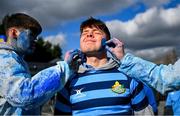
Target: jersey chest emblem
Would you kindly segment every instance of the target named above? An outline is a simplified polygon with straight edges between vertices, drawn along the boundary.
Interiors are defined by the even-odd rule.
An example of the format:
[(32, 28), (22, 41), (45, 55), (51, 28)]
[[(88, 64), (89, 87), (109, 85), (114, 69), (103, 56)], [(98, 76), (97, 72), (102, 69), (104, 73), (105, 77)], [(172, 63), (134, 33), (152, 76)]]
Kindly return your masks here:
[(121, 84), (117, 81), (116, 81), (112, 87), (112, 91), (119, 94), (124, 93), (126, 90), (126, 88)]

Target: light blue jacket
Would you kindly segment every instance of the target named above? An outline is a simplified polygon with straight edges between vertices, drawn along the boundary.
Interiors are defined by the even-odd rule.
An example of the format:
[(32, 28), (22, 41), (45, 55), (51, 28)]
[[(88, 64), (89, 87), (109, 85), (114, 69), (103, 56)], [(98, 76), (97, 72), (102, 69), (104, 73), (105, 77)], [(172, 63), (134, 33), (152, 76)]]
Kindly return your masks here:
[(46, 101), (52, 97), (57, 91), (61, 89), (67, 80), (69, 78), (67, 78), (70, 73), (69, 74), (69, 69), (67, 63), (63, 61), (59, 62), (58, 63), (57, 65), (43, 70), (34, 76), (32, 78), (28, 70), (28, 68), (26, 64), (22, 58), (9, 46), (4, 44), (0, 44), (0, 115), (34, 115), (32, 114), (39, 115), (40, 113), (40, 105), (41, 105)]
[(162, 65), (164, 64), (158, 65), (153, 63), (142, 59), (138, 57), (136, 57), (131, 54), (127, 53), (123, 58), (121, 61), (120, 70), (129, 76), (132, 77), (139, 79), (155, 88), (158, 91), (162, 93), (164, 93), (171, 90), (179, 90), (180, 88), (180, 60), (178, 60), (173, 66), (172, 64), (166, 65)]

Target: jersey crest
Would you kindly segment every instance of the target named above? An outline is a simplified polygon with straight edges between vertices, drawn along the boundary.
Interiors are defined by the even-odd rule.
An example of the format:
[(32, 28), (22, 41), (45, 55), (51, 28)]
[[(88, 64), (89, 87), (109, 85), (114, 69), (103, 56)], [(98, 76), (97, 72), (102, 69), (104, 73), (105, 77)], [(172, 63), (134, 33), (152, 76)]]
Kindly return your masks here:
[(124, 86), (117, 81), (116, 81), (114, 85), (112, 87), (112, 91), (119, 94), (124, 93), (126, 91), (126, 87), (125, 89)]

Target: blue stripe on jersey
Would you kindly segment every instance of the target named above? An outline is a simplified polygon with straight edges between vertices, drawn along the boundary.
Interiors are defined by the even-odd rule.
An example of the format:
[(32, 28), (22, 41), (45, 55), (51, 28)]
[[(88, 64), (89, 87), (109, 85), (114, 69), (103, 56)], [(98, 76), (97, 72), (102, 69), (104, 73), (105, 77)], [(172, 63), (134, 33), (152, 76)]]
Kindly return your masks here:
[[(89, 75), (73, 79), (72, 83), (71, 84), (71, 85), (76, 86), (83, 84), (86, 84), (95, 82), (110, 81), (115, 80), (113, 81), (120, 80), (127, 80), (127, 77), (123, 74), (119, 72), (117, 73), (113, 73), (109, 72), (111, 73), (101, 73), (93, 75)], [(87, 81), (84, 81), (85, 80)]]
[(72, 104), (75, 103), (84, 101), (93, 99), (106, 98), (111, 98), (113, 99), (117, 97), (120, 99), (125, 99), (122, 97), (125, 97), (130, 96), (129, 91), (129, 89), (126, 89), (126, 92), (122, 94), (118, 94), (112, 91), (111, 88), (107, 89), (93, 90), (91, 91), (83, 92), (83, 90), (82, 88), (81, 94), (77, 94), (71, 95), (70, 100)]
[(88, 108), (98, 107), (103, 106), (111, 106), (115, 105), (113, 106), (120, 105), (128, 105), (130, 102), (130, 98), (128, 97), (124, 97), (120, 98), (118, 97), (114, 97), (112, 98), (106, 98), (94, 99), (81, 102), (75, 103), (76, 104), (72, 104), (72, 110), (82, 110)]
[(71, 112), (71, 107), (58, 101), (56, 101), (56, 107), (55, 105), (56, 109), (58, 109), (59, 111), (66, 112)]
[(100, 70), (96, 69), (92, 70), (94, 69), (84, 72), (86, 73), (81, 73), (77, 74), (79, 75), (79, 77), (91, 75), (102, 74), (103, 71), (104, 75), (106, 73), (119, 73), (120, 71), (118, 69), (114, 68), (114, 69)]
[[(131, 91), (132, 97), (133, 98), (135, 98), (137, 94), (138, 95), (141, 91), (144, 91), (143, 87), (144, 88), (142, 83), (137, 83), (137, 82), (132, 80), (131, 84), (132, 86), (132, 82), (136, 83), (138, 84), (134, 87), (130, 86), (133, 87), (129, 89), (132, 90), (133, 89), (132, 93)], [(133, 85), (135, 85), (134, 83)], [(145, 92), (144, 93), (145, 95)]]
[(130, 83), (130, 88), (132, 95), (134, 90), (135, 90), (139, 83), (133, 79), (132, 80)]
[(139, 103), (144, 99), (145, 95), (144, 91), (142, 90), (139, 94), (134, 97), (132, 101), (132, 104), (138, 104)]
[[(76, 90), (78, 90), (82, 88), (83, 88), (83, 92), (94, 90), (103, 89), (112, 89), (110, 88), (114, 85), (115, 81), (114, 80), (112, 81), (108, 81), (96, 82), (92, 83), (84, 84), (77, 86), (76, 86), (72, 88), (74, 90), (71, 91), (71, 95), (76, 94)], [(119, 81), (124, 87), (125, 88), (129, 88), (129, 82), (126, 80), (121, 80), (123, 81), (119, 80), (116, 80)]]
[(96, 115), (101, 115), (105, 114), (103, 115), (112, 114), (110, 115), (114, 114), (118, 114), (116, 113), (121, 114), (119, 113), (124, 114), (130, 114), (128, 115), (132, 114), (132, 113), (131, 109), (129, 112), (128, 108), (129, 110), (131, 106), (129, 105), (123, 106), (125, 105), (118, 105), (114, 106), (104, 106), (100, 107), (88, 108), (83, 110), (79, 110), (73, 111), (73, 115), (84, 115), (82, 116), (93, 115), (91, 116)]

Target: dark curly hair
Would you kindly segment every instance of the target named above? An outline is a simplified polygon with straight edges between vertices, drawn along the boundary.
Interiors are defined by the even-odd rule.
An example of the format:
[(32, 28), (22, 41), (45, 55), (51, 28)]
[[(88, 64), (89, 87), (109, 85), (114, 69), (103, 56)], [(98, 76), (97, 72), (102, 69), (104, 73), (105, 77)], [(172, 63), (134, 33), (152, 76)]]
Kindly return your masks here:
[(42, 28), (38, 21), (32, 17), (26, 14), (22, 13), (14, 13), (16, 14), (7, 15), (3, 18), (2, 23), (3, 27), (5, 31), (6, 32), (10, 27), (14, 27), (21, 28), (29, 29), (34, 33), (32, 34), (39, 35), (41, 33), (42, 29)]
[(92, 17), (90, 17), (90, 18), (81, 23), (80, 28), (81, 35), (82, 33), (84, 28), (89, 27), (95, 27), (103, 31), (103, 33), (104, 31), (106, 35), (106, 39), (109, 40), (111, 35), (110, 34), (109, 30), (104, 22), (98, 19), (96, 19)]

